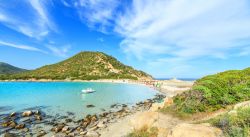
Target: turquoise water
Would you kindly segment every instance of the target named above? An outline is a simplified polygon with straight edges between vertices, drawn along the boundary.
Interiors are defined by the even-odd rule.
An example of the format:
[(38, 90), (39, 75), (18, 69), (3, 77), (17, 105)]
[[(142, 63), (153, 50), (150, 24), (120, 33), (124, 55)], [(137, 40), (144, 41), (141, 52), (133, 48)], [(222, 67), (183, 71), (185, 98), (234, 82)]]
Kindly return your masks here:
[[(158, 93), (153, 89), (149, 88), (145, 86), (132, 84), (103, 83), (79, 82), (0, 82), (0, 109), (0, 114), (9, 113), (15, 111), (21, 111), (25, 109), (29, 109), (35, 107), (40, 107), (44, 111), (49, 114), (53, 115), (58, 113), (61, 114), (66, 114), (67, 112), (71, 112), (75, 113), (78, 117), (82, 117), (87, 114), (98, 113), (104, 111), (102, 109), (109, 110), (111, 105), (118, 103), (132, 105), (140, 101), (154, 97)], [(96, 90), (96, 92), (88, 94), (82, 94), (81, 90), (87, 88), (92, 88)], [(85, 106), (90, 104), (96, 106), (92, 108), (88, 108)]]

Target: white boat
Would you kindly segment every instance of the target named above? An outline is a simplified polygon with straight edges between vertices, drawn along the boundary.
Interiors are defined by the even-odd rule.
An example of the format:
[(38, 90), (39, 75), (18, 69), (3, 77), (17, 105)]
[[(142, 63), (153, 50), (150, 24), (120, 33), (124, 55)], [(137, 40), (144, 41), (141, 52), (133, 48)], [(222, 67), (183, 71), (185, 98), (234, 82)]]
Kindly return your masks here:
[(95, 90), (91, 88), (86, 88), (88, 89), (84, 89), (83, 88), (82, 93), (91, 93), (95, 92)]

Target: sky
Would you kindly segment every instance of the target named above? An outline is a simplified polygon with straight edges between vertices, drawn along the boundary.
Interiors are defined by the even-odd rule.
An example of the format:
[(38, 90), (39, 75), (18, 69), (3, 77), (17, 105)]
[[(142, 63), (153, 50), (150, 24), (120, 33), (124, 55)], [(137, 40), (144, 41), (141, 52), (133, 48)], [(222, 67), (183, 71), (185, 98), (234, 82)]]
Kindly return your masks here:
[(142, 0), (7, 0), (0, 0), (0, 62), (5, 62), (26, 69), (35, 69), (44, 65), (52, 64), (68, 58), (81, 51), (100, 51), (111, 55), (120, 61), (125, 64), (146, 72), (157, 78), (169, 78), (173, 77), (184, 78), (197, 78), (223, 71), (233, 69), (242, 69), (250, 67), (250, 0)]

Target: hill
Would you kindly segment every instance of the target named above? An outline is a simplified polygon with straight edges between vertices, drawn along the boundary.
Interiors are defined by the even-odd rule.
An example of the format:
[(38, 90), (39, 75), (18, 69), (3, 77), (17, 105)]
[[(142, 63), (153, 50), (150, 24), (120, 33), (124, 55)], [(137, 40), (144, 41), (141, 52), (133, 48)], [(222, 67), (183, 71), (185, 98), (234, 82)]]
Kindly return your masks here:
[(141, 71), (136, 70), (129, 66), (127, 66), (123, 64), (113, 57), (101, 52), (80, 52), (74, 56), (61, 62), (55, 64), (49, 65), (47, 65), (32, 71), (16, 74), (14, 75), (2, 76), (2, 79), (44, 79), (63, 80), (67, 79), (74, 80), (83, 80), (106, 79), (131, 79), (152, 78), (149, 75)]
[(22, 69), (11, 65), (3, 62), (0, 62), (0, 74), (12, 74), (27, 71), (24, 69)]
[(210, 75), (197, 80), (191, 90), (183, 93), (174, 97), (174, 105), (170, 106), (176, 111), (179, 112), (193, 114), (191, 113), (204, 112), (211, 112), (219, 109), (224, 108), (229, 105), (232, 105), (243, 101), (250, 100), (250, 68), (247, 68), (243, 70), (232, 70), (219, 73), (214, 75)]

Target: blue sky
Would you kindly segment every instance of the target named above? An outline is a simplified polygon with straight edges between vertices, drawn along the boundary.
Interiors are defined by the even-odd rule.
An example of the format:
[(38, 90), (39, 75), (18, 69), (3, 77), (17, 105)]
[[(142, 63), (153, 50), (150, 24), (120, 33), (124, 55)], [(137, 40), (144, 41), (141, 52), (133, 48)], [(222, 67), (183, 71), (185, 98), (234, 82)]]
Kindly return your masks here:
[(196, 78), (222, 71), (232, 69), (242, 69), (250, 66), (250, 0), (211, 0), (207, 1), (195, 0), (21, 0), (0, 0), (0, 61), (9, 63), (16, 66), (28, 69), (34, 69), (47, 64), (51, 64), (65, 59), (81, 51), (102, 51), (115, 57), (122, 62), (133, 67), (144, 71), (158, 78), (169, 77)]

